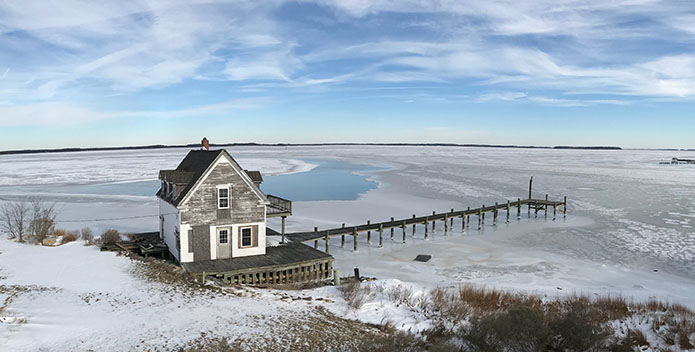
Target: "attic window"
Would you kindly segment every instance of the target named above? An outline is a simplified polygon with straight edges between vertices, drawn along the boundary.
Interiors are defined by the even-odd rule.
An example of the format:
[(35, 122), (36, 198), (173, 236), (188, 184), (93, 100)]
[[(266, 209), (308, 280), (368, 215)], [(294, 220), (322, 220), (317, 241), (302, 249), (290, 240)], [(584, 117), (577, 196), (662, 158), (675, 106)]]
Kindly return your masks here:
[(218, 208), (221, 209), (228, 209), (229, 207), (229, 187), (227, 186), (219, 187), (219, 185), (217, 189), (218, 199)]

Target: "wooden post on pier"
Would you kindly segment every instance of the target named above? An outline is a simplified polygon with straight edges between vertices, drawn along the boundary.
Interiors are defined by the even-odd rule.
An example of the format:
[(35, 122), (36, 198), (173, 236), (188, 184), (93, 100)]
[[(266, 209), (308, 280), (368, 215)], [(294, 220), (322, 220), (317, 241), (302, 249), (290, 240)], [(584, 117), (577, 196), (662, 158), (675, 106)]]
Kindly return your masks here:
[(534, 201), (535, 217), (537, 217), (538, 209), (538, 201), (536, 201), (538, 200)]
[[(470, 223), (470, 213), (467, 213), (466, 218), (466, 225), (467, 223), (469, 227)], [(470, 207), (467, 207), (467, 211), (470, 211)]]
[[(450, 218), (450, 226), (453, 230), (454, 217), (452, 215)], [(452, 207), (451, 212), (452, 213), (454, 213), (454, 209)]]
[[(369, 229), (367, 232), (367, 242), (370, 246), (371, 244), (371, 232)], [(370, 225), (370, 220), (367, 220), (367, 225)]]
[(448, 217), (445, 213), (444, 218), (444, 235), (446, 236), (448, 232)]
[(553, 221), (557, 220), (556, 219), (556, 205), (554, 202), (553, 207)]
[[(394, 229), (393, 225), (390, 229), (390, 238), (393, 242), (394, 238)], [(395, 221), (394, 220), (394, 217), (391, 217), (391, 222)]]
[[(548, 214), (548, 207), (547, 202), (544, 208), (544, 211), (546, 218)], [(547, 193), (545, 196), (546, 203), (549, 199), (549, 197)]]
[(480, 211), (482, 220), (482, 225), (486, 224), (485, 223), (485, 210), (484, 212), (485, 205), (483, 204)]
[(427, 216), (425, 219), (424, 226), (425, 230), (424, 237), (426, 241), (428, 238), (428, 223), (429, 221)]
[(380, 248), (383, 247), (383, 222), (379, 227), (379, 246)]
[(404, 219), (401, 226), (402, 230), (402, 243), (406, 244), (406, 222)]
[(520, 198), (518, 198), (517, 211), (517, 220), (520, 220), (521, 218), (521, 202)]
[(330, 232), (326, 231), (325, 240), (325, 253), (328, 254), (329, 254), (329, 233)]
[(567, 209), (567, 198), (568, 197), (564, 196), (563, 205), (563, 217), (566, 217)]
[(478, 230), (482, 229), (481, 228), (482, 220), (482, 208), (481, 208), (478, 213)]
[[(316, 238), (314, 241), (314, 249), (318, 249), (318, 241)], [(314, 230), (315, 236), (316, 236), (318, 231), (318, 227), (315, 227)]]
[(495, 225), (496, 227), (498, 216), (498, 201), (497, 203), (496, 201), (495, 206), (493, 213), (493, 225)]
[(507, 202), (506, 213), (506, 223), (509, 223), (510, 219), (510, 209), (511, 207), (509, 199)]
[[(432, 232), (434, 236), (435, 233), (435, 227), (436, 221), (434, 218), (432, 221)], [(434, 216), (436, 213), (434, 210), (432, 215)]]
[(464, 212), (461, 217), (462, 219), (461, 225), (462, 231), (461, 231), (462, 233), (465, 232), (466, 220), (466, 213)]
[[(412, 237), (415, 238), (416, 236), (416, 224), (417, 223), (413, 222), (412, 229)], [(412, 217), (414, 220), (416, 216), (414, 213)]]
[(353, 230), (353, 251), (357, 252), (357, 227), (354, 227)]
[[(341, 235), (341, 247), (344, 248), (345, 240), (345, 236), (344, 231)], [(345, 226), (345, 223), (342, 223), (342, 227), (344, 230)]]

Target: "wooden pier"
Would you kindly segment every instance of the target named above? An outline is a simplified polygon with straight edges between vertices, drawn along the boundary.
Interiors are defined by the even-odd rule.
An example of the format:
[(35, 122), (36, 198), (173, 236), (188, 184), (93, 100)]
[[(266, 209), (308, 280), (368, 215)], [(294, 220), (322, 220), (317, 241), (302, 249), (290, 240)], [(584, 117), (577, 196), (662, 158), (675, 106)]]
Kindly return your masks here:
[(412, 227), (412, 236), (415, 237), (417, 225), (424, 225), (424, 238), (428, 240), (430, 223), (432, 232), (436, 230), (436, 221), (443, 222), (444, 236), (453, 230), (454, 219), (461, 218), (461, 231), (464, 232), (471, 224), (471, 216), (475, 217), (477, 221), (476, 225), (479, 230), (484, 226), (486, 214), (491, 214), (493, 226), (497, 224), (501, 212), (504, 217), (504, 222), (509, 223), (511, 216), (521, 219), (521, 213), (524, 206), (529, 216), (532, 211), (537, 215), (541, 211), (546, 217), (552, 209), (553, 220), (556, 219), (558, 208), (561, 208), (563, 217), (567, 215), (567, 197), (560, 201), (549, 200), (547, 194), (544, 199), (519, 199), (491, 205), (483, 205), (478, 208), (468, 208), (464, 210), (451, 210), (450, 212), (438, 213), (434, 212), (430, 215), (422, 216), (413, 215), (409, 218), (395, 220), (392, 216), (390, 221), (380, 222), (372, 222), (368, 220), (366, 224), (355, 226), (345, 226), (345, 224), (338, 228), (322, 230), (314, 227), (314, 231), (289, 233), (284, 235), (293, 242), (314, 241), (313, 248), (318, 249), (320, 240), (324, 240), (325, 252), (329, 253), (329, 238), (335, 236), (341, 236), (341, 247), (345, 246), (345, 235), (353, 236), (353, 250), (358, 251), (357, 241), (359, 233), (366, 233), (367, 241), (371, 244), (372, 231), (377, 232), (379, 247), (383, 247), (383, 236), (385, 229), (390, 231), (390, 239), (394, 240), (395, 236), (394, 231), (400, 229), (403, 243), (406, 243), (407, 228)]

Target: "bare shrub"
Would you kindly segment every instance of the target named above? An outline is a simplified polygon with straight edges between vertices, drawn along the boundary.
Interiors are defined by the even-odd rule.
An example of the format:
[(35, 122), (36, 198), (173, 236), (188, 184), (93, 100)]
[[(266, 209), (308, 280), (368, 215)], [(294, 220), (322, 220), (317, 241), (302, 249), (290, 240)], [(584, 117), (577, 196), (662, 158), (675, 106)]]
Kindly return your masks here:
[(464, 320), (467, 319), (471, 312), (469, 305), (458, 297), (459, 296), (441, 288), (436, 289), (431, 291), (429, 297), (427, 304), (427, 311), (434, 316), (435, 319), (444, 321), (455, 324)]
[(398, 285), (398, 286), (390, 288), (386, 291), (386, 295), (390, 300), (398, 305), (404, 304), (410, 306), (412, 305), (413, 299), (413, 293), (411, 288), (402, 285)]
[[(370, 334), (360, 338), (359, 344), (356, 348), (356, 351), (381, 351), (379, 352), (421, 351), (425, 351), (425, 345), (422, 340), (418, 339), (412, 335), (402, 332), (395, 331), (384, 335)], [(453, 349), (447, 348), (445, 349), (449, 351)], [(433, 350), (430, 346), (429, 350)]]
[(85, 245), (93, 245), (94, 243), (94, 237), (93, 232), (90, 228), (86, 227), (85, 227), (80, 230), (80, 237), (84, 242), (85, 240)]
[(594, 308), (589, 300), (572, 300), (566, 305), (564, 313), (550, 321), (550, 326), (553, 331), (555, 337), (552, 345), (554, 350), (563, 351), (584, 351), (598, 349), (606, 339), (608, 335), (599, 323), (593, 317)]
[(553, 332), (545, 320), (542, 310), (521, 306), (510, 307), (506, 313), (493, 313), (481, 318), (475, 316), (471, 321), (470, 327), (462, 336), (468, 348), (473, 350), (494, 351), (542, 351), (552, 342)]
[(120, 234), (117, 230), (113, 229), (109, 229), (104, 232), (101, 236), (101, 242), (105, 245), (110, 245), (115, 244), (121, 242), (121, 239)]
[(30, 200), (31, 214), (31, 220), (29, 228), (31, 235), (36, 243), (42, 243), (44, 239), (51, 235), (54, 229), (55, 219), (57, 215), (55, 208), (55, 203), (50, 203), (38, 198), (33, 198)]
[(364, 301), (370, 293), (370, 289), (368, 285), (362, 286), (359, 281), (355, 280), (356, 281), (351, 281), (342, 285), (339, 289), (342, 293), (345, 300), (349, 306), (355, 309), (359, 309), (363, 305)]
[(72, 231), (68, 231), (67, 234), (64, 235), (61, 243), (63, 244), (76, 241), (79, 239), (80, 235), (79, 231), (77, 230), (70, 230)]
[(28, 229), (30, 221), (30, 213), (31, 209), (28, 200), (22, 200), (20, 201), (4, 203), (0, 209), (0, 225), (3, 231), (7, 233), (11, 239), (17, 238), (18, 242), (24, 242)]

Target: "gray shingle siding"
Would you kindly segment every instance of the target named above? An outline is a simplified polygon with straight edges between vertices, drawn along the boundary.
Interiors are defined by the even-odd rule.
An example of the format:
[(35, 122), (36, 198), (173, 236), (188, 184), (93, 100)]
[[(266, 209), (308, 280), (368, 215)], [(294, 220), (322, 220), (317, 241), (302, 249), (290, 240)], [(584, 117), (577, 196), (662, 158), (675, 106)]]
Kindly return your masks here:
[[(181, 212), (181, 220), (182, 224), (201, 225), (221, 225), (260, 222), (265, 221), (265, 206), (254, 191), (234, 169), (228, 163), (220, 163), (214, 167), (207, 178), (203, 179), (201, 184), (193, 191), (184, 206), (186, 210)], [(217, 210), (217, 185), (231, 184), (231, 206), (229, 210)], [(227, 212), (231, 212), (229, 217)]]

